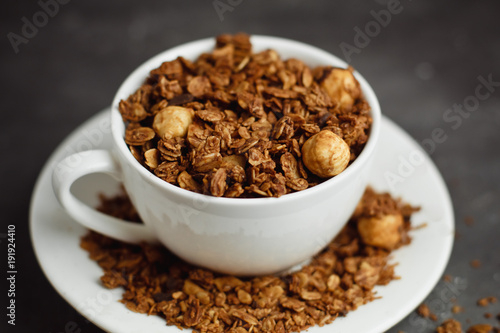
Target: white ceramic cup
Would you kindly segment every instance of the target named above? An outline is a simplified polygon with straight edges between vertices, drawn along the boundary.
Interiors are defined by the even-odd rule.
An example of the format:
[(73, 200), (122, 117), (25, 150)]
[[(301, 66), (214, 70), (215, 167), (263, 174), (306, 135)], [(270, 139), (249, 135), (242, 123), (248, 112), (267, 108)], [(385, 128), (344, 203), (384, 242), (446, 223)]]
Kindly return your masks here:
[[(378, 140), (381, 118), (379, 103), (371, 87), (359, 73), (354, 73), (370, 106), (373, 122), (368, 141), (358, 158), (340, 174), (312, 188), (275, 198), (235, 198), (213, 197), (185, 190), (161, 180), (141, 165), (132, 155), (124, 141), (125, 126), (118, 109), (119, 101), (126, 98), (142, 85), (150, 71), (165, 61), (173, 60), (179, 56), (194, 60), (202, 53), (211, 51), (215, 44), (214, 38), (188, 43), (163, 52), (147, 61), (132, 73), (120, 87), (113, 101), (111, 113), (111, 123), (114, 148), (110, 150), (94, 150), (81, 153), (77, 156), (70, 156), (59, 163), (53, 174), (53, 188), (61, 204), (69, 215), (84, 226), (110, 237), (127, 242), (159, 241), (174, 253), (188, 262), (217, 271), (237, 275), (253, 275), (272, 274), (286, 270), (312, 257), (325, 247), (342, 228), (353, 212), (367, 185), (371, 163)], [(102, 214), (82, 203), (71, 194), (70, 187), (78, 178), (91, 173), (109, 173), (122, 181), (126, 190), (145, 225), (130, 223)], [(262, 36), (252, 36), (251, 41), (255, 52), (271, 48), (277, 51), (283, 59), (292, 58), (300, 59), (310, 66), (329, 65), (346, 68), (347, 64), (338, 58), (318, 48), (302, 43), (281, 38)], [(82, 161), (75, 165), (74, 160)]]

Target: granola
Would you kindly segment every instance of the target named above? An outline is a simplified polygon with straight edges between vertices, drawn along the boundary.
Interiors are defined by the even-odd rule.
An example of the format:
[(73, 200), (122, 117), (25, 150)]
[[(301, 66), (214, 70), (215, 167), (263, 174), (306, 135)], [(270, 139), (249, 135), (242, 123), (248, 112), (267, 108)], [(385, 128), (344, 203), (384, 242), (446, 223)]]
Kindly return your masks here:
[(437, 320), (437, 316), (433, 313), (432, 313), (427, 305), (423, 304), (421, 304), (417, 309), (417, 311), (418, 315), (424, 318), (429, 318), (435, 321)]
[(436, 332), (439, 333), (462, 333), (462, 328), (461, 323), (454, 319), (449, 319), (445, 321), (437, 328)]
[(144, 84), (134, 93), (119, 103), (119, 110), (126, 125), (125, 140), (135, 158), (146, 168), (165, 181), (185, 189), (213, 196), (236, 197), (276, 197), (312, 187), (342, 172), (359, 155), (368, 139), (371, 124), (370, 107), (362, 95), (359, 83), (353, 75), (351, 67), (345, 69), (326, 66), (311, 68), (298, 59), (281, 59), (277, 51), (269, 50), (253, 53), (248, 34), (217, 36), (214, 51), (201, 55), (193, 62), (182, 57), (163, 63), (151, 72)]
[(491, 325), (487, 324), (478, 324), (471, 326), (467, 331), (467, 333), (490, 333), (494, 329)]
[[(198, 333), (275, 333), (298, 332), (316, 325), (323, 326), (377, 298), (373, 289), (377, 285), (385, 285), (397, 278), (394, 271), (395, 264), (388, 263), (392, 251), (385, 247), (372, 246), (364, 243), (358, 231), (359, 219), (369, 212), (382, 216), (383, 212), (400, 212), (404, 220), (402, 228), (398, 229), (400, 242), (396, 247), (409, 244), (410, 216), (415, 209), (385, 194), (380, 194), (368, 188), (358, 209), (341, 233), (319, 254), (313, 258), (311, 263), (296, 272), (281, 276), (264, 276), (245, 278), (223, 275), (188, 264), (175, 256), (162, 246), (143, 243), (139, 245), (126, 244), (91, 231), (81, 239), (81, 247), (88, 251), (91, 259), (95, 260), (104, 271), (101, 281), (106, 288), (123, 288), (122, 303), (131, 311), (164, 317), (168, 325), (174, 325), (180, 328), (191, 328)], [(101, 197), (100, 211), (131, 221), (141, 222), (132, 205), (125, 195), (112, 198)], [(188, 176), (184, 181), (188, 185), (191, 181)]]

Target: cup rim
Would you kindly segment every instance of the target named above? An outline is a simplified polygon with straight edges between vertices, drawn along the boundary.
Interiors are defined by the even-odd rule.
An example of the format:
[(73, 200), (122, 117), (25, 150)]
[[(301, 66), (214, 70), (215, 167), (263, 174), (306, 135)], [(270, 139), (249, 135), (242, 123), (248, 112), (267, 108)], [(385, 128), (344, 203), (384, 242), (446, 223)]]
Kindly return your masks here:
[[(182, 199), (188, 199), (205, 204), (227, 206), (258, 207), (305, 199), (315, 194), (327, 191), (330, 187), (335, 188), (356, 176), (367, 163), (373, 154), (379, 138), (381, 122), (381, 112), (378, 100), (372, 88), (363, 76), (357, 70), (353, 73), (360, 84), (363, 95), (371, 109), (372, 122), (368, 139), (359, 156), (341, 173), (311, 188), (283, 195), (279, 197), (239, 198), (215, 197), (187, 190), (164, 181), (145, 168), (141, 163), (134, 158), (125, 142), (122, 131), (125, 127), (118, 107), (120, 100), (128, 98), (131, 92), (130, 82), (142, 77), (141, 85), (151, 70), (158, 67), (162, 62), (173, 60), (179, 56), (187, 56), (181, 51), (194, 48), (200, 49), (196, 57), (203, 52), (209, 52), (215, 45), (215, 37), (210, 37), (182, 44), (161, 52), (145, 61), (138, 67), (123, 81), (113, 99), (111, 110), (111, 125), (114, 142), (116, 149), (135, 170), (147, 181), (152, 185), (159, 187)], [(347, 68), (348, 64), (336, 56), (320, 48), (301, 42), (285, 38), (261, 35), (251, 35), (250, 39), (253, 46), (257, 45), (266, 49), (273, 48), (281, 55), (280, 48), (301, 50), (301, 52), (307, 51), (311, 58), (319, 59), (325, 65), (330, 65)], [(132, 92), (139, 87), (134, 85)]]

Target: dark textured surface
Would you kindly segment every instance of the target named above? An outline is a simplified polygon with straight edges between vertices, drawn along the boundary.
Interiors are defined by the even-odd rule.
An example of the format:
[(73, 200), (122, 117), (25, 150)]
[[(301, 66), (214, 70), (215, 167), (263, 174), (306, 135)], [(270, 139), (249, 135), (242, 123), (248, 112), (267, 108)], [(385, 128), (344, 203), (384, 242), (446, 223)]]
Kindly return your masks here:
[[(28, 221), (29, 202), (33, 185), (43, 164), (55, 148), (75, 127), (110, 103), (121, 81), (137, 66), (158, 52), (182, 43), (227, 32), (244, 32), (280, 36), (307, 42), (343, 57), (339, 46), (342, 42), (354, 44), (355, 26), (363, 29), (373, 18), (369, 11), (387, 8), (386, 0), (364, 1), (233, 0), (234, 10), (225, 12), (221, 21), (211, 1), (95, 1), (72, 1), (60, 8), (58, 13), (25, 44), (20, 44), (17, 55), (6, 36), (10, 31), (20, 35), (24, 16), (30, 20), (40, 8), (36, 1), (4, 1), (0, 17), (2, 37), (0, 45), (1, 91), (1, 165), (2, 213), (0, 234), (5, 233), (9, 224), (16, 224), (18, 273), (16, 300), (17, 308), (16, 327), (7, 326), (5, 314), (1, 315), (0, 332), (79, 332), (66, 324), (73, 321), (82, 332), (97, 332), (101, 331), (84, 319), (60, 297), (45, 278), (35, 259), (29, 238)], [(352, 57), (351, 64), (365, 76), (378, 95), (384, 114), (395, 121), (419, 142), (432, 137), (434, 128), (442, 128), (447, 138), (430, 155), (441, 171), (450, 191), (454, 204), (458, 236), (446, 273), (457, 278), (451, 283), (440, 282), (427, 301), (440, 321), (450, 316), (453, 296), (467, 311), (456, 316), (467, 328), (470, 324), (482, 322), (500, 325), (497, 320), (483, 318), (485, 312), (500, 313), (500, 302), (483, 309), (475, 305), (478, 298), (490, 295), (500, 296), (500, 86), (476, 108), (453, 122), (442, 119), (448, 108), (472, 99), (480, 76), (500, 81), (500, 30), (498, 22), (500, 1), (445, 1), (401, 0), (401, 13), (392, 15), (391, 22)], [(433, 332), (437, 323), (417, 318), (413, 313), (389, 332)], [(0, 293), (0, 308), (6, 308), (6, 284), (2, 281)], [(481, 259), (482, 266), (474, 270), (469, 264), (472, 259)], [(6, 272), (6, 256), (1, 255), (0, 270)], [(6, 253), (6, 241), (0, 238), (0, 253)], [(468, 215), (475, 223), (470, 227), (463, 222)]]

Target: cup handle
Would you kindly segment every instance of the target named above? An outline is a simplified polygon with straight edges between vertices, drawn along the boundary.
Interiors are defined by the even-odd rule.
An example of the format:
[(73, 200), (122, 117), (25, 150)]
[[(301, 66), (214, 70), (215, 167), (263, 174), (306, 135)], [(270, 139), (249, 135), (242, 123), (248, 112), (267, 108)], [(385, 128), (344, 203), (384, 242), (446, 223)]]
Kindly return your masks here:
[(111, 152), (106, 150), (91, 150), (73, 154), (67, 157), (57, 164), (52, 174), (52, 184), (54, 192), (58, 200), (65, 210), (71, 217), (82, 225), (106, 236), (122, 241), (132, 243), (138, 243), (142, 241), (153, 242), (157, 242), (157, 237), (148, 229), (146, 225), (129, 222), (104, 214), (84, 204), (73, 195), (70, 190), (72, 184), (78, 179), (88, 174), (97, 173), (105, 173), (110, 175), (119, 180), (123, 179), (121, 169)]

